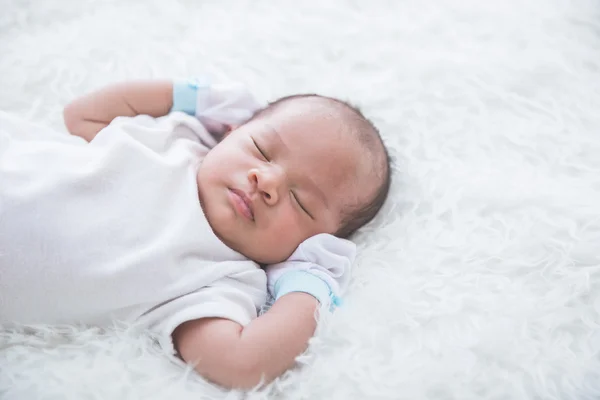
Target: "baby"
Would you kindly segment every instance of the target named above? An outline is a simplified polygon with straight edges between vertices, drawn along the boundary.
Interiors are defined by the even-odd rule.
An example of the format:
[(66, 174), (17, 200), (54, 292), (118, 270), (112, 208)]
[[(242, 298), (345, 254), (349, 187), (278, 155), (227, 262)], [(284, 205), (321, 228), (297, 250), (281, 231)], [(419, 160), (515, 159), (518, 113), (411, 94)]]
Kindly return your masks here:
[[(71, 135), (56, 133), (0, 112), (0, 326), (15, 323), (81, 323), (105, 326), (118, 320), (138, 323), (157, 332), (176, 353), (205, 377), (225, 387), (248, 388), (273, 379), (292, 366), (295, 358), (304, 350), (316, 327), (315, 310), (325, 311), (335, 304), (348, 278), (355, 245), (344, 239), (373, 218), (386, 198), (390, 182), (389, 156), (376, 129), (358, 110), (341, 101), (317, 95), (286, 96), (263, 108), (242, 86), (152, 81), (113, 85), (74, 101), (65, 108), (65, 123)], [(268, 312), (257, 316), (267, 297), (267, 288), (275, 302)]]

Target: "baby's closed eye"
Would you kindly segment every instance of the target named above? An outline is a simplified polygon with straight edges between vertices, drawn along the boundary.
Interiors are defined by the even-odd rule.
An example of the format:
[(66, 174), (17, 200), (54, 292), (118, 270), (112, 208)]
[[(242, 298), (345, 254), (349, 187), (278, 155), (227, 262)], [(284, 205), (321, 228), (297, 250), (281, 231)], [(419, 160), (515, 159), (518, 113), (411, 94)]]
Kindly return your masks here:
[(259, 146), (254, 138), (251, 138), (252, 141), (256, 149), (264, 160), (268, 162), (270, 162), (270, 158), (269, 158), (264, 150)]

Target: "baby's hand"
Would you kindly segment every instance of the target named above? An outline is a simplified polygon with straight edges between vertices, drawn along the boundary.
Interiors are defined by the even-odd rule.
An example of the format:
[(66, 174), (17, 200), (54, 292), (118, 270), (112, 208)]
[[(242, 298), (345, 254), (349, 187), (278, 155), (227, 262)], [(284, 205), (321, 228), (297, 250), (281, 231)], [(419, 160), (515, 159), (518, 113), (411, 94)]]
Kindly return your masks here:
[(350, 277), (350, 268), (355, 259), (356, 247), (354, 243), (348, 240), (338, 238), (329, 234), (319, 234), (308, 239), (301, 243), (293, 254), (284, 262), (267, 266), (268, 289), (271, 296), (277, 300), (284, 295), (293, 292), (303, 292), (312, 295), (323, 305), (335, 306), (340, 305), (342, 294), (346, 287)]
[(236, 82), (222, 83), (213, 83), (207, 78), (198, 78), (186, 81), (175, 81), (173, 88), (173, 107), (171, 111), (180, 111), (196, 117), (210, 133), (218, 137), (235, 126), (241, 125), (251, 118), (255, 112), (262, 108), (262, 104), (255, 98), (245, 85)]

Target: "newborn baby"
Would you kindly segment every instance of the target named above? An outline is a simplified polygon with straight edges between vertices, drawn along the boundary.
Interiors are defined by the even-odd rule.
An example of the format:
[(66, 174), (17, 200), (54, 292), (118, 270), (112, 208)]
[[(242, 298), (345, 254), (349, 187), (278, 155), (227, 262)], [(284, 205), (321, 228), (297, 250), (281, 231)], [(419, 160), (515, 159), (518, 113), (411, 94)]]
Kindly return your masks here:
[[(315, 310), (326, 311), (336, 300), (348, 278), (348, 271), (354, 255), (354, 244), (344, 239), (373, 218), (384, 202), (390, 183), (389, 157), (377, 130), (358, 110), (341, 101), (317, 95), (291, 95), (262, 108), (241, 86), (156, 82), (139, 82), (111, 86), (77, 100), (65, 108), (65, 122), (71, 135), (56, 133), (0, 112), (0, 325), (15, 323), (83, 323), (104, 326), (118, 320), (138, 323), (159, 333), (183, 360), (194, 364), (199, 374), (226, 387), (248, 388), (271, 380), (293, 365), (295, 357), (303, 351), (316, 326)], [(267, 312), (257, 318), (257, 310), (265, 304), (267, 288), (276, 301)]]

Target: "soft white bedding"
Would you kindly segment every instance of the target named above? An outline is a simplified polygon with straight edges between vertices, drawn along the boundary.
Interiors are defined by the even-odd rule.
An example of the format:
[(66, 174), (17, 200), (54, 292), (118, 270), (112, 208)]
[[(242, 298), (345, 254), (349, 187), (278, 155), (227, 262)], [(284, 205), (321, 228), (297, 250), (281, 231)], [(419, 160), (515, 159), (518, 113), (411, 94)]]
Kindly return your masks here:
[(40, 327), (40, 331), (0, 331), (0, 399), (255, 399), (268, 398), (307, 399), (595, 399), (600, 397), (600, 6), (593, 0), (420, 1), (181, 1), (3, 0), (0, 6), (0, 107), (62, 130), (61, 107), (73, 97), (110, 82), (123, 79), (191, 76), (207, 72), (247, 82), (265, 99), (296, 92), (314, 91), (353, 100), (379, 125), (394, 155), (395, 179), (390, 201), (375, 223), (356, 237), (361, 250), (345, 305), (322, 328), (301, 361), (310, 366), (294, 370), (263, 391), (247, 395), (223, 391), (189, 374), (168, 360), (147, 336), (141, 337), (122, 327), (103, 332), (96, 329)]

